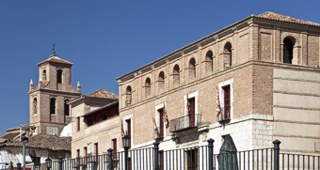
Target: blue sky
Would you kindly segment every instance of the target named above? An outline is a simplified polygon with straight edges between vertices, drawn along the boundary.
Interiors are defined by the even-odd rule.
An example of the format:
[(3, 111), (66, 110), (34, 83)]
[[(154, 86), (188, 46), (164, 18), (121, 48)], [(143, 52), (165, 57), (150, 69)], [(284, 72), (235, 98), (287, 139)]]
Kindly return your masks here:
[(283, 0), (231, 0), (225, 1), (203, 0), (199, 1), (179, 0), (163, 0), (159, 1), (149, 0), (132, 0), (128, 1), (120, 0), (22, 0), (1, 0), (0, 5), (0, 56), (1, 60), (0, 75), (1, 80), (0, 87), (1, 92), (0, 101), (0, 133), (4, 133), (6, 129), (29, 122), (28, 99), (28, 86), (31, 79), (36, 83), (38, 80), (37, 63), (48, 58), (52, 52), (52, 44), (55, 43), (58, 56), (74, 63), (73, 70), (73, 84), (80, 80), (82, 87), (82, 92), (87, 94), (101, 87), (118, 94), (116, 78), (196, 40), (250, 15), (271, 11), (320, 23), (319, 1)]

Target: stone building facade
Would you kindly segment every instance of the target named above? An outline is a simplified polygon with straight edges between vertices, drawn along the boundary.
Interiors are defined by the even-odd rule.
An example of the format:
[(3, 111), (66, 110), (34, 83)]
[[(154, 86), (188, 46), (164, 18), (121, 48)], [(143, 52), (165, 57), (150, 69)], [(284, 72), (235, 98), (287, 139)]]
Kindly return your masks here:
[(72, 116), (70, 113), (70, 108), (68, 102), (81, 96), (80, 87), (80, 83), (76, 88), (72, 84), (72, 74), (71, 76), (72, 63), (61, 58), (60, 58), (54, 54), (51, 57), (44, 61), (43, 61), (38, 64), (39, 76), (39, 83), (35, 87), (31, 79), (29, 91), (29, 109), (30, 125), (36, 125), (36, 134), (52, 134), (58, 135), (64, 127), (72, 121)]
[(75, 99), (70, 102), (71, 110), (74, 120), (72, 123), (72, 157), (84, 157), (89, 156), (100, 155), (106, 152), (111, 147), (115, 150), (117, 150), (117, 146), (120, 146), (120, 128), (119, 124), (120, 120), (119, 115), (118, 100), (118, 96), (104, 89), (100, 89), (88, 95), (83, 95), (79, 98)]
[[(160, 150), (202, 145), (210, 138), (215, 139), (215, 152), (217, 153), (223, 141), (223, 136), (230, 135), (233, 139), (238, 150), (246, 150), (271, 146), (273, 140), (277, 139), (282, 141), (281, 147), (282, 151), (305, 153), (313, 153), (320, 152), (320, 25), (315, 23), (294, 18), (271, 12), (267, 12), (262, 14), (250, 16), (171, 53), (151, 63), (118, 78), (119, 88), (119, 101), (120, 121), (124, 129), (131, 137), (132, 148), (146, 147), (151, 145), (156, 140), (160, 141)], [(170, 122), (167, 129), (166, 125), (165, 114)], [(217, 115), (217, 101), (219, 101), (220, 111)]]

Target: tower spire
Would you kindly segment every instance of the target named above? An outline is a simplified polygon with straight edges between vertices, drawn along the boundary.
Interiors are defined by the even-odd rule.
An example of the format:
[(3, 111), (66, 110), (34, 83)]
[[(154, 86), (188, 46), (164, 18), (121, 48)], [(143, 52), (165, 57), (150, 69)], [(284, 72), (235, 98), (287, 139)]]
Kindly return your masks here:
[(77, 91), (80, 92), (81, 90), (81, 86), (79, 81), (78, 80), (77, 87)]
[(31, 78), (29, 85), (29, 91), (34, 90), (34, 84), (32, 79)]

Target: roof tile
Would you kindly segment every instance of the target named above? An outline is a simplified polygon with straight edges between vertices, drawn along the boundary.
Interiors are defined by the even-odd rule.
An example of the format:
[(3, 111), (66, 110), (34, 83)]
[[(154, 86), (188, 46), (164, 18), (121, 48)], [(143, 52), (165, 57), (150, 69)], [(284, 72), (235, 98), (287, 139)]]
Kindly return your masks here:
[(299, 19), (284, 15), (268, 11), (268, 12), (263, 13), (259, 15), (258, 16), (258, 17), (274, 20), (288, 22), (294, 23), (301, 24), (309, 25), (320, 26), (320, 24), (313, 22)]
[(118, 99), (118, 96), (115, 94), (111, 92), (104, 89), (101, 89), (97, 90), (88, 95), (88, 97), (101, 98), (114, 99), (114, 100)]

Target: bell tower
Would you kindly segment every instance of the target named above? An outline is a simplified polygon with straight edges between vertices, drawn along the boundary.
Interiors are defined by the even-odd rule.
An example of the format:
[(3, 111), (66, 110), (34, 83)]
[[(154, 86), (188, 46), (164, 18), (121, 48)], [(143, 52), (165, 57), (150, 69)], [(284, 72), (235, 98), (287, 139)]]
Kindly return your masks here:
[(37, 126), (36, 133), (40, 134), (60, 134), (62, 128), (71, 122), (72, 118), (70, 111), (68, 102), (73, 99), (77, 98), (81, 95), (80, 88), (80, 84), (78, 83), (79, 88), (72, 85), (72, 77), (71, 73), (72, 69), (72, 63), (68, 61), (58, 57), (54, 51), (52, 55), (47, 59), (43, 61), (38, 64), (39, 76), (39, 81), (36, 87), (31, 79), (29, 90), (29, 110), (30, 124)]

